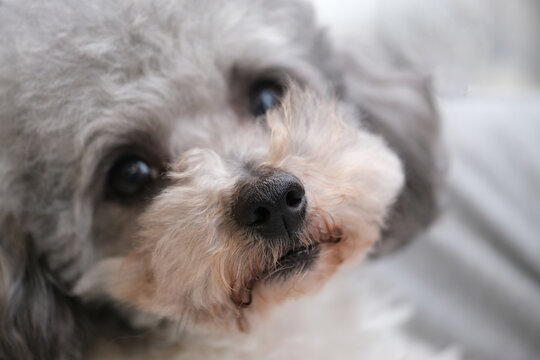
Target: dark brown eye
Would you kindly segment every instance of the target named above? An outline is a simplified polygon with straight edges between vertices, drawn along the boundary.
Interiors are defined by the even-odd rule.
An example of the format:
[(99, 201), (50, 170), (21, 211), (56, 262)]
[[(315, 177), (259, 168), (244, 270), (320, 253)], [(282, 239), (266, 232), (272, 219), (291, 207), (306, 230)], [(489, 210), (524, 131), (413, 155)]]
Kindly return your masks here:
[(249, 90), (250, 111), (254, 117), (258, 117), (267, 113), (272, 108), (278, 105), (284, 93), (284, 88), (282, 84), (274, 80), (261, 80), (254, 83)]
[(113, 165), (109, 171), (108, 176), (108, 185), (111, 193), (121, 198), (134, 198), (145, 194), (150, 190), (156, 181), (158, 176), (158, 171), (150, 166), (144, 159), (134, 155), (130, 155), (119, 158)]

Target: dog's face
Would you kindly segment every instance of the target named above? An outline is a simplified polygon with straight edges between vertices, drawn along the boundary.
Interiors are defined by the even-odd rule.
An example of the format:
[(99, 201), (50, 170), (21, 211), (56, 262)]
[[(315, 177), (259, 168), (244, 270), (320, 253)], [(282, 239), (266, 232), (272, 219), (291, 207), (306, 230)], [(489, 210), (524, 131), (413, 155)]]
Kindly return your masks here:
[[(245, 4), (245, 18), (231, 24), (231, 19), (223, 17), (223, 9), (200, 7), (194, 17), (201, 20), (194, 29), (187, 19), (177, 19), (176, 25), (182, 38), (152, 53), (147, 61), (137, 64), (144, 72), (128, 83), (114, 84), (122, 99), (111, 93), (116, 103), (98, 118), (83, 125), (80, 158), (87, 159), (79, 191), (93, 195), (93, 226), (91, 231), (96, 257), (90, 270), (79, 281), (77, 291), (81, 296), (97, 287), (113, 297), (146, 311), (167, 317), (191, 322), (236, 323), (245, 308), (252, 312), (284, 299), (320, 287), (344, 261), (365, 253), (378, 238), (388, 208), (395, 199), (402, 184), (402, 171), (398, 160), (379, 137), (361, 129), (358, 119), (328, 99), (324, 72), (313, 64), (311, 44), (294, 36), (296, 18), (260, 4)], [(275, 20), (268, 24), (259, 15), (264, 13)], [(151, 69), (151, 61), (165, 64), (156, 69)], [(125, 68), (120, 67), (121, 77), (126, 78)]]
[[(353, 109), (363, 102), (354, 101), (341, 62), (315, 24), (307, 3), (286, 2), (240, 1), (210, 1), (142, 2), (125, 6), (106, 3), (78, 10), (50, 5), (32, 7), (42, 19), (65, 16), (66, 22), (39, 23), (39, 32), (16, 21), (7, 21), (3, 26), (13, 37), (0, 52), (0, 74), (4, 82), (0, 90), (1, 140), (6, 146), (1, 153), (3, 245), (4, 289), (15, 285), (7, 246), (25, 235), (56, 281), (80, 299), (110, 298), (142, 311), (175, 320), (219, 328), (236, 326), (253, 313), (259, 313), (285, 299), (318, 290), (341, 265), (358, 260), (379, 240), (389, 211), (399, 194), (410, 166), (403, 167), (394, 150), (409, 154), (392, 122), (393, 110), (376, 112), (377, 98), (360, 110), (376, 114), (364, 123)], [(353, 94), (367, 101), (383, 93), (369, 76), (375, 91)], [(7, 3), (1, 20), (17, 16), (17, 6)], [(395, 136), (388, 139), (397, 144), (392, 150), (375, 131)], [(380, 107), (403, 109), (400, 99)], [(426, 114), (413, 112), (402, 116), (424, 119)], [(402, 133), (415, 132), (399, 123)], [(15, 228), (5, 225), (15, 219)]]
[[(121, 235), (112, 239), (124, 238), (119, 258), (111, 259), (107, 256), (81, 282), (82, 291), (98, 283), (114, 297), (133, 304), (138, 308), (167, 317), (195, 322), (227, 323), (239, 320), (243, 308), (256, 312), (284, 299), (317, 289), (346, 261), (362, 256), (379, 237), (388, 207), (392, 204), (402, 184), (403, 177), (399, 161), (379, 138), (344, 122), (332, 104), (322, 102), (314, 95), (292, 86), (286, 96), (263, 118), (240, 121), (236, 115), (219, 113), (195, 121), (209, 124), (204, 129), (190, 121), (175, 124), (171, 130), (169, 161), (163, 180), (158, 179), (161, 169), (153, 166), (141, 155), (124, 155), (111, 166), (107, 185), (110, 192), (133, 194), (134, 187), (144, 192), (151, 182), (164, 183), (156, 194), (145, 198), (146, 205), (124, 223), (110, 214), (122, 205), (105, 200), (96, 206), (107, 215), (99, 219), (98, 226), (107, 230), (96, 235), (96, 241), (111, 241), (110, 229)], [(194, 142), (187, 149), (175, 154), (173, 149), (179, 145), (174, 134), (200, 131), (190, 136)], [(271, 90), (263, 90), (262, 95), (273, 96)]]

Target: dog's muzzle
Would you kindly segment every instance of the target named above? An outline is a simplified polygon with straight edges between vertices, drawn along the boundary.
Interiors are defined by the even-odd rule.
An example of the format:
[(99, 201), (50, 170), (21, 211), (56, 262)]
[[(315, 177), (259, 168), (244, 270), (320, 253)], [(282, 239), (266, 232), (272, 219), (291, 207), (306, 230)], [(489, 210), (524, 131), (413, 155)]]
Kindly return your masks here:
[(240, 185), (237, 189), (232, 209), (233, 217), (238, 224), (257, 233), (265, 239), (286, 238), (293, 239), (304, 223), (307, 204), (304, 187), (296, 177), (284, 171), (273, 169), (268, 169)]

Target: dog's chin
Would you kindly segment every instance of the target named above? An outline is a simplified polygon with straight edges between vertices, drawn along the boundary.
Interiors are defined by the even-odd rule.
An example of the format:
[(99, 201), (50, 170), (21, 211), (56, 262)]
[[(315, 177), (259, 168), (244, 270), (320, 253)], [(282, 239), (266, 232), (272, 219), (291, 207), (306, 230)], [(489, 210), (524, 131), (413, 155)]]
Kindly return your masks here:
[(336, 260), (334, 253), (340, 246), (343, 236), (339, 230), (322, 232), (319, 229), (317, 237), (312, 237), (304, 241), (298, 241), (296, 246), (292, 246), (288, 249), (284, 250), (281, 256), (263, 272), (261, 276), (252, 279), (246, 293), (242, 294), (244, 301), (236, 303), (241, 308), (247, 308), (250, 313), (264, 311), (288, 300), (314, 293), (326, 283), (333, 273), (333, 266), (326, 263)]

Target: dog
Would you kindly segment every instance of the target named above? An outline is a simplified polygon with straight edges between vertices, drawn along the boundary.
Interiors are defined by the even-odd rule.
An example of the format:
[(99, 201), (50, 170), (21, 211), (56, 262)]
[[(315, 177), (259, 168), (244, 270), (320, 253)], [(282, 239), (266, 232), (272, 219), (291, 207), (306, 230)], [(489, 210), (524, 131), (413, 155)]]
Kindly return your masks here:
[(392, 310), (366, 306), (383, 300), (346, 272), (367, 257), (376, 258), (406, 243), (429, 224), (435, 214), (438, 171), (438, 122), (427, 82), (415, 74), (364, 61), (360, 50), (337, 47), (317, 21), (310, 3), (299, 0), (206, 0), (74, 1), (1, 0), (0, 5), (0, 119), (0, 359), (339, 359), (435, 358), (435, 353), (395, 329), (367, 325)]

